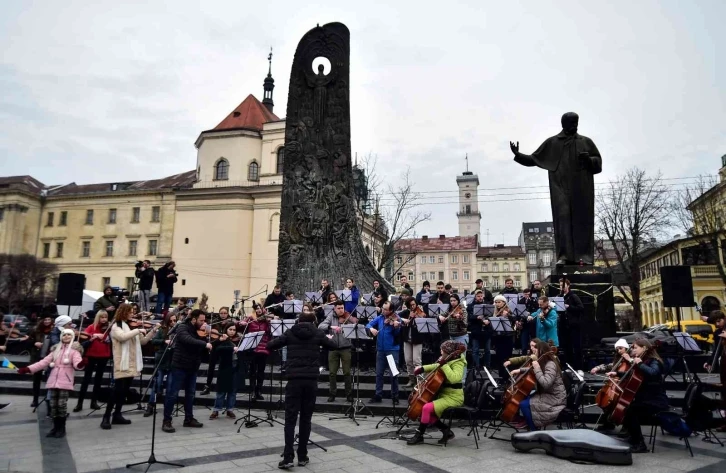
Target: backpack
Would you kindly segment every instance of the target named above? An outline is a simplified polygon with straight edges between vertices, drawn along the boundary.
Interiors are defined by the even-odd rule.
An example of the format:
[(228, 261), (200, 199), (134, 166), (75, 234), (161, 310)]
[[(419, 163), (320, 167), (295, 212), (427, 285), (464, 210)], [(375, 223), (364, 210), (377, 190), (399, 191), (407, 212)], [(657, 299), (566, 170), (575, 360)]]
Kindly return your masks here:
[(693, 431), (681, 416), (674, 412), (660, 412), (657, 416), (664, 431), (681, 439), (688, 437), (693, 433)]

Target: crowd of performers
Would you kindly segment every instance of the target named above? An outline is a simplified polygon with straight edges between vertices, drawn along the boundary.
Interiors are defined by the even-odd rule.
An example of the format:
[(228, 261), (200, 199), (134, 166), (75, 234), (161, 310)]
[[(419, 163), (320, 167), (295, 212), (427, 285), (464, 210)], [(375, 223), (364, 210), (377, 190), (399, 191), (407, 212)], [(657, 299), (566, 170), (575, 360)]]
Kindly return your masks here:
[[(172, 418), (180, 389), (185, 391), (183, 427), (200, 428), (204, 425), (193, 416), (198, 372), (203, 358), (210, 360), (202, 396), (216, 389), (216, 397), (210, 420), (223, 416), (234, 419), (237, 392), (248, 392), (252, 401), (263, 399), (262, 388), (271, 351), (280, 350), (286, 379), (286, 444), (281, 468), (292, 466), (295, 425), (300, 415), (298, 464), (306, 464), (310, 419), (316, 402), (317, 381), (325, 366), (329, 372), (329, 403), (338, 397), (338, 370), (342, 369), (345, 400), (353, 403), (355, 395), (351, 372), (353, 343), (342, 327), (363, 324), (375, 347), (376, 386), (371, 404), (383, 401), (385, 376), (391, 358), (397, 366), (402, 353), (409, 381), (403, 389), (416, 391), (423, 376), (442, 371), (446, 380), (434, 399), (422, 406), (419, 425), (409, 445), (421, 444), (426, 429), (433, 426), (443, 431), (442, 443), (451, 440), (455, 435), (440, 419), (446, 409), (463, 405), (467, 370), (486, 367), (514, 387), (527, 376), (534, 387), (522, 398), (511, 425), (517, 429), (537, 430), (555, 422), (567, 403), (567, 384), (558, 350), (560, 337), (574, 335), (584, 307), (566, 279), (559, 282), (565, 305), (564, 314), (557, 311), (538, 283), (518, 296), (517, 304), (528, 310), (514, 315), (507, 294), (518, 294), (510, 280), (496, 297), (478, 281), (473, 299), (466, 304), (441, 281), (433, 292), (427, 282), (415, 296), (405, 280), (394, 298), (376, 281), (369, 301), (364, 301), (352, 278), (348, 278), (343, 301), (324, 279), (313, 303), (305, 303), (300, 314), (285, 310), (285, 301), (295, 300), (295, 295), (278, 287), (247, 314), (224, 307), (215, 315), (187, 308), (184, 304), (165, 312), (161, 321), (146, 321), (135, 304), (119, 303), (108, 294), (99, 303), (92, 322), (79, 334), (68, 316), (41, 319), (31, 333), (31, 364), (17, 372), (33, 375), (33, 406), (38, 406), (43, 370), (45, 374), (49, 412), (55, 425), (48, 436), (65, 436), (68, 397), (73, 388), (74, 370), (85, 371), (74, 413), (83, 410), (91, 378), (93, 382), (90, 407), (99, 410), (99, 396), (107, 364), (112, 363), (113, 387), (106, 404), (100, 428), (107, 429), (132, 423), (120, 413), (133, 381), (143, 369), (142, 346), (153, 346), (156, 368), (144, 416), (153, 415), (158, 394), (164, 394), (162, 431), (175, 432)], [(614, 363), (593, 368), (591, 374), (603, 373), (615, 382), (636, 373), (642, 381), (620, 424), (622, 437), (629, 439), (635, 453), (646, 451), (640, 424), (669, 407), (664, 385), (665, 364), (649, 340), (639, 339), (631, 346), (623, 339), (616, 342)], [(438, 330), (436, 362), (423, 364), (422, 349), (428, 337), (414, 320), (433, 317)], [(719, 348), (726, 343), (723, 312), (715, 311), (708, 320), (719, 328), (715, 334)], [(263, 333), (253, 350), (241, 350), (241, 338), (250, 333)], [(273, 324), (280, 319), (296, 319), (291, 329), (273, 335)], [(389, 376), (392, 404), (399, 404), (398, 376)], [(577, 367), (579, 344), (571, 340), (568, 362)], [(374, 308), (367, 317), (356, 317), (356, 308), (366, 304)], [(491, 322), (506, 319), (514, 330), (497, 330)], [(447, 309), (433, 315), (426, 309), (433, 304), (447, 304)], [(724, 386), (726, 369), (714, 356)], [(567, 319), (569, 333), (557, 329), (563, 317)], [(467, 364), (467, 351), (471, 351), (472, 368)], [(612, 417), (606, 412), (605, 429)], [(491, 306), (485, 313), (475, 308)], [(522, 355), (514, 357), (515, 345)], [(497, 355), (492, 361), (491, 348)]]

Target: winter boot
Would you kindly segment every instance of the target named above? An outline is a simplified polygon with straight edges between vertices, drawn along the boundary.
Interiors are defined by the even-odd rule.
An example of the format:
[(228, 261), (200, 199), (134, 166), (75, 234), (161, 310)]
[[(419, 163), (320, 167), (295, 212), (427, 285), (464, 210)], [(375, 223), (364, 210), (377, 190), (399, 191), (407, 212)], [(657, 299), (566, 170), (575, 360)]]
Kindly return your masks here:
[(414, 436), (407, 441), (407, 445), (415, 445), (420, 444), (424, 442), (424, 438), (425, 428), (426, 427), (420, 426), (415, 432)]
[(55, 434), (55, 438), (61, 438), (65, 437), (66, 433), (66, 423), (67, 419), (65, 416), (63, 417), (58, 418), (59, 424), (58, 429)]
[(79, 412), (83, 410), (83, 400), (79, 398), (79, 399), (76, 406), (73, 410), (73, 412)]
[(105, 430), (110, 430), (112, 427), (109, 414), (105, 414), (100, 425), (101, 428)]
[(119, 425), (127, 425), (133, 423), (129, 420), (124, 418), (120, 412), (116, 412), (113, 416), (111, 420), (112, 424)]
[(49, 438), (55, 437), (58, 432), (60, 424), (60, 417), (54, 417), (53, 420), (53, 427), (51, 431), (45, 436)]
[(148, 417), (153, 415), (154, 408), (152, 404), (147, 404), (146, 408), (144, 412), (143, 417)]
[(451, 429), (444, 423), (440, 420), (438, 420), (435, 425), (441, 431), (443, 435), (441, 439), (436, 443), (445, 445), (451, 439), (455, 438), (455, 435)]

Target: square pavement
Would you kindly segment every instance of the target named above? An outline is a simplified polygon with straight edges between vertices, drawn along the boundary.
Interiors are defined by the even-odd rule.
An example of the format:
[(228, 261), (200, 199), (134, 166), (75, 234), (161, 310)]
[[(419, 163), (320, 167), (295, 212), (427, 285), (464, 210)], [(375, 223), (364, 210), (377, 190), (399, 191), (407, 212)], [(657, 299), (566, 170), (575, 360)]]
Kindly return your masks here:
[[(384, 472), (410, 472), (455, 473), (505, 469), (511, 472), (535, 472), (580, 473), (584, 467), (589, 472), (617, 472), (660, 473), (695, 471), (701, 473), (726, 471), (726, 448), (702, 442), (700, 436), (691, 439), (695, 457), (691, 458), (680, 440), (659, 434), (655, 453), (633, 455), (634, 465), (626, 467), (590, 465), (584, 466), (547, 456), (541, 451), (526, 454), (515, 452), (508, 442), (482, 438), (478, 451), (466, 428), (455, 428), (456, 438), (446, 447), (425, 444), (409, 447), (402, 440), (382, 438), (396, 429), (385, 425), (375, 429), (380, 417), (361, 419), (358, 427), (350, 419), (328, 420), (329, 414), (314, 414), (312, 440), (327, 448), (327, 452), (310, 445), (309, 450), (310, 463), (305, 467), (295, 466), (291, 471), (363, 473)], [(146, 465), (126, 469), (126, 464), (148, 460), (150, 451), (152, 418), (143, 418), (140, 411), (125, 414), (133, 423), (127, 426), (115, 426), (109, 431), (100, 430), (101, 411), (87, 416), (89, 410), (71, 414), (67, 423), (67, 438), (46, 440), (45, 435), (51, 427), (43, 405), (35, 415), (29, 407), (31, 399), (26, 396), (0, 396), (0, 403), (13, 403), (0, 412), (0, 472), (57, 473), (144, 472)], [(175, 434), (161, 432), (161, 417), (157, 417), (157, 430), (155, 452), (157, 460), (183, 463), (182, 473), (214, 471), (251, 473), (276, 471), (284, 443), (282, 426), (264, 424), (255, 428), (243, 428), (238, 434), (234, 421), (224, 418), (208, 421), (209, 409), (195, 406), (195, 417), (205, 425), (202, 429), (182, 428), (182, 417), (174, 418)], [(178, 470), (164, 465), (153, 465), (150, 472)], [(440, 434), (432, 430), (433, 444)], [(265, 412), (252, 411), (263, 417)], [(247, 412), (238, 411), (238, 418)]]

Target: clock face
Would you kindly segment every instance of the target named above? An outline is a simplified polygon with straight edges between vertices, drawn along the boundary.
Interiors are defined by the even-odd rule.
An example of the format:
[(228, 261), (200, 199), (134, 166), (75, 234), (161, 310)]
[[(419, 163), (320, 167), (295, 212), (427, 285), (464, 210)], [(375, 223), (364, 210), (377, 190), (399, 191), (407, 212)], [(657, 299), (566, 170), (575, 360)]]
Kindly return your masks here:
[(465, 198), (470, 198), (471, 196), (471, 194), (467, 192), (466, 194), (465, 192)]

